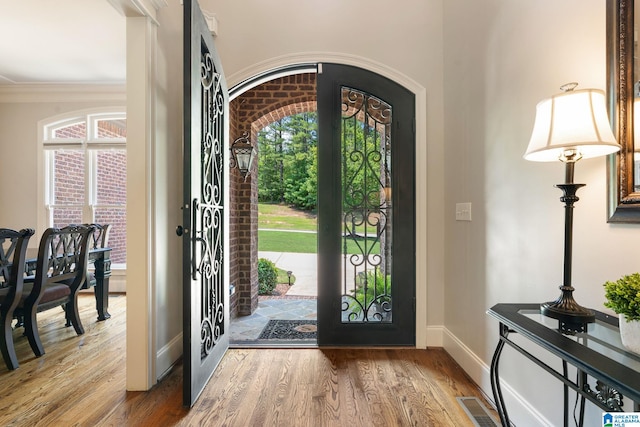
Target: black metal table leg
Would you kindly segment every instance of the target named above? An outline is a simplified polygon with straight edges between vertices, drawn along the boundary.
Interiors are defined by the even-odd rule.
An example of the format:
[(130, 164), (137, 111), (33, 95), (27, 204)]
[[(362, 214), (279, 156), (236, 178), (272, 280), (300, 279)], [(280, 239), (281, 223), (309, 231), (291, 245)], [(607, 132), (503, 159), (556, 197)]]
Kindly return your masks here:
[[(564, 404), (564, 427), (569, 427), (569, 414), (568, 410), (569, 406), (569, 389), (566, 381), (563, 386)], [(564, 359), (562, 363), (563, 369), (563, 374), (564, 378), (568, 381), (568, 370), (567, 363)]]
[(500, 386), (498, 368), (499, 360), (505, 343), (503, 339), (508, 333), (508, 329), (501, 322), (500, 327), (500, 336), (501, 338), (498, 343), (492, 359), (490, 370), (491, 385), (494, 399), (497, 411), (500, 417), (501, 423), (503, 427), (510, 427), (510, 423)]

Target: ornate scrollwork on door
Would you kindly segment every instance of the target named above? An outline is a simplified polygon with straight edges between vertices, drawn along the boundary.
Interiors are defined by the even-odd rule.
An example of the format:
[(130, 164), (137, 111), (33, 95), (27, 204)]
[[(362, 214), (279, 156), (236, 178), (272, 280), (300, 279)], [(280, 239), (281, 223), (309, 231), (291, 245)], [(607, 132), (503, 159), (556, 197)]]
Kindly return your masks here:
[(372, 95), (347, 87), (342, 87), (341, 165), (342, 185), (342, 250), (343, 258), (342, 285), (342, 322), (392, 322), (392, 293), (391, 288), (392, 254), (392, 221), (391, 128), (392, 110), (390, 105)]
[(193, 223), (197, 226), (195, 237), (199, 244), (197, 272), (200, 276), (201, 290), (201, 354), (203, 358), (209, 354), (224, 333), (223, 250), (223, 194), (224, 158), (223, 152), (224, 130), (224, 98), (221, 89), (221, 75), (216, 71), (213, 59), (209, 52), (203, 51), (201, 58), (201, 104), (202, 123), (201, 136), (201, 193), (199, 202), (194, 203), (193, 209), (197, 217)]

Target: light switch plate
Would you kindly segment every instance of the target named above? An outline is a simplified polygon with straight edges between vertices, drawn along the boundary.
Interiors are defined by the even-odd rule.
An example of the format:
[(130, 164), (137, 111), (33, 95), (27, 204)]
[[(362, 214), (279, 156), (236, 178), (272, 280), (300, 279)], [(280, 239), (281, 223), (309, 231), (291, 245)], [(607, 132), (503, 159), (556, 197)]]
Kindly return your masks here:
[(456, 203), (456, 221), (471, 221), (472, 219), (471, 208), (471, 204), (472, 203), (469, 202), (465, 203)]

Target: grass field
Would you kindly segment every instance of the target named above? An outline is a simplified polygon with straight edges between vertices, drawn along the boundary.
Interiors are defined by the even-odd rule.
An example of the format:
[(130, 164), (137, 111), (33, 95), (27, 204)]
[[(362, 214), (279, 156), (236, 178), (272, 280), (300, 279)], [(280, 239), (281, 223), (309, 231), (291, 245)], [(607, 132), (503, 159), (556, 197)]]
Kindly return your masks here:
[[(258, 231), (258, 251), (305, 253), (317, 253), (317, 220), (315, 214), (307, 211), (299, 211), (283, 205), (271, 204), (259, 204)], [(347, 254), (363, 253), (365, 244), (367, 245), (366, 251), (370, 253), (379, 253), (379, 243), (370, 251), (371, 239), (367, 242), (363, 239), (358, 239), (356, 243), (350, 238), (347, 243)], [(298, 231), (313, 231), (312, 233)]]
[(258, 241), (259, 251), (285, 252), (304, 253), (317, 253), (317, 235), (314, 233), (303, 233), (287, 231), (258, 230)]
[(317, 219), (314, 212), (297, 210), (284, 205), (276, 204), (266, 204), (262, 203), (258, 205), (258, 220), (259, 228), (264, 229), (277, 229), (292, 230), (317, 231)]
[[(258, 241), (259, 251), (285, 252), (302, 253), (317, 253), (317, 235), (314, 233), (305, 233), (286, 231), (259, 230), (258, 235)], [(365, 239), (358, 239), (359, 247), (357, 243), (350, 238), (347, 243), (347, 253), (351, 254), (360, 253), (364, 250)], [(379, 245), (377, 242), (372, 251), (369, 251), (369, 246), (367, 246), (367, 250), (371, 253), (379, 253)], [(371, 245), (371, 240), (366, 244)]]

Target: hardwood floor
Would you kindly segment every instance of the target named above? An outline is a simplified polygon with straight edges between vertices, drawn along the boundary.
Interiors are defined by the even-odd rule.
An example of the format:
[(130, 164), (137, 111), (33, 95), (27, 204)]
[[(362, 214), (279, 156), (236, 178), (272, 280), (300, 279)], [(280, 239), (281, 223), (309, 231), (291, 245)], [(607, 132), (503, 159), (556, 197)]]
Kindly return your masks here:
[(9, 372), (3, 363), (0, 372), (0, 425), (5, 426), (353, 426), (474, 426), (455, 399), (459, 396), (477, 396), (489, 407), (477, 388), (454, 361), (441, 349), (418, 350), (410, 349), (231, 349), (227, 354), (195, 406), (189, 410), (182, 407), (182, 366), (178, 366), (150, 392), (125, 392), (125, 318), (126, 298), (121, 295), (110, 296), (110, 310), (112, 318), (104, 322), (97, 322), (93, 295), (82, 295), (80, 303), (82, 321), (87, 333), (78, 337), (72, 328), (64, 328), (64, 312), (53, 309), (39, 315), (42, 339), (47, 354), (36, 359), (20, 331), (14, 331), (20, 368)]

